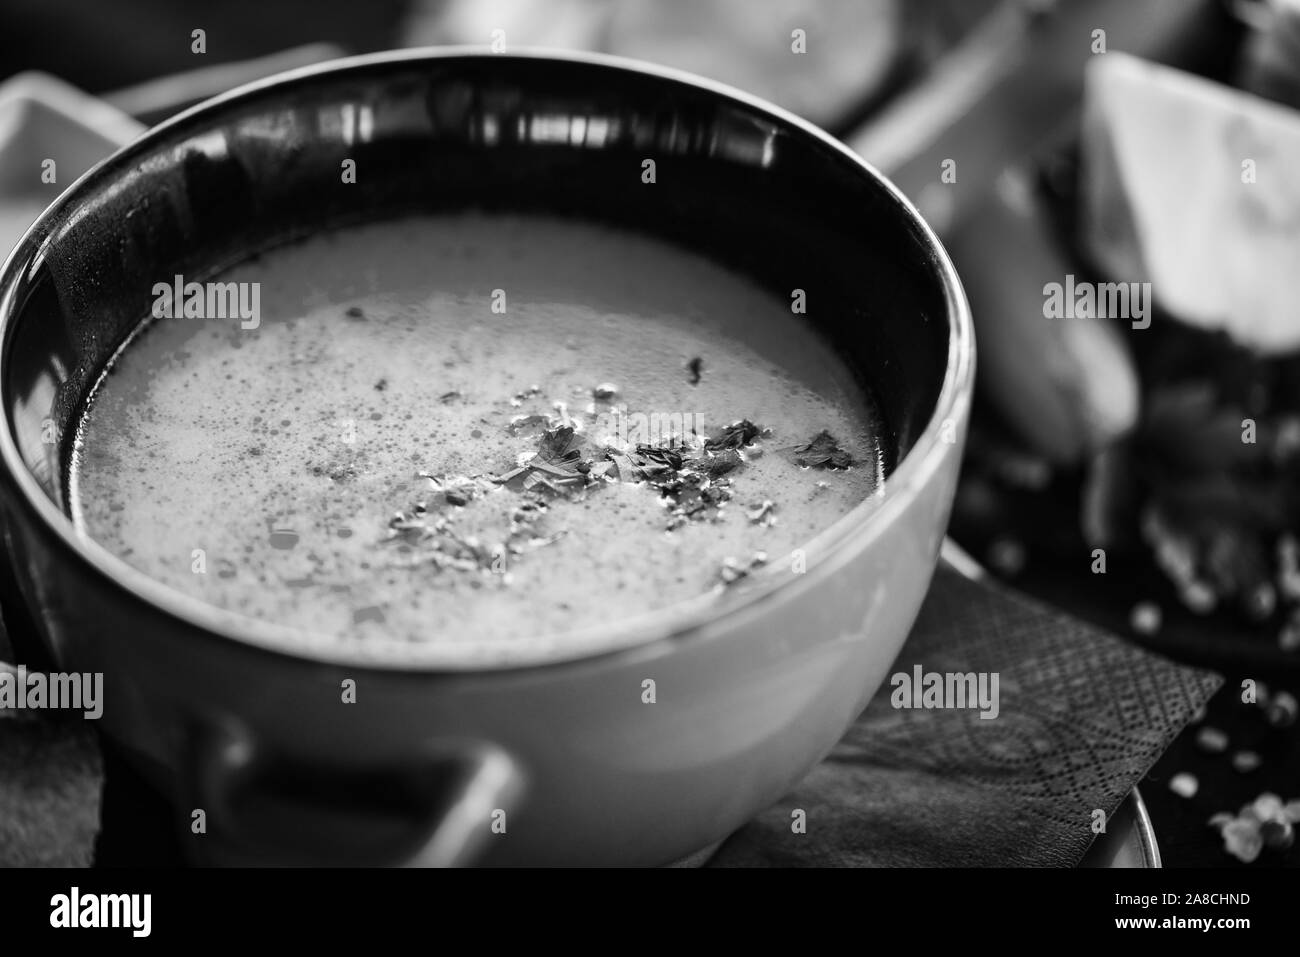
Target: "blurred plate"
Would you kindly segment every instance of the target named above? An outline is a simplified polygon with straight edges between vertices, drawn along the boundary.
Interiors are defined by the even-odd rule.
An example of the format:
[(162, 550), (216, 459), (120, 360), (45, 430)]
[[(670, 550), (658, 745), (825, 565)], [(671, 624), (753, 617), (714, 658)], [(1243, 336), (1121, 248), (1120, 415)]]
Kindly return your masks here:
[(1107, 833), (1098, 836), (1078, 866), (1085, 868), (1158, 868), (1162, 866), (1159, 850), (1151, 820), (1139, 791), (1136, 787), (1123, 801), (1107, 822)]

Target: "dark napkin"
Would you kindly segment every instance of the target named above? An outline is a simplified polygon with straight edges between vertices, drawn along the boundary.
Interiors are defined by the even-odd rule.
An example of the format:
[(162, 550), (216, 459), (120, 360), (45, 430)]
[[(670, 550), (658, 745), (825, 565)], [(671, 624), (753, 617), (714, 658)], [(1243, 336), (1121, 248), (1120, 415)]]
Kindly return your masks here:
[[(889, 674), (911, 671), (919, 663), (926, 672), (999, 672), (1000, 712), (995, 719), (981, 719), (977, 709), (894, 709), (888, 681), (834, 750), (786, 797), (727, 840), (708, 863), (714, 866), (1075, 866), (1092, 843), (1095, 808), (1109, 816), (1222, 681), (1217, 675), (1173, 663), (1072, 618), (986, 582), (973, 582), (942, 565), (911, 634)], [(806, 832), (794, 834), (794, 809), (806, 811)]]
[[(1176, 665), (1051, 609), (940, 567), (916, 626), (890, 674), (921, 664), (926, 672), (998, 671), (1001, 713), (994, 720), (981, 720), (975, 710), (895, 710), (890, 703), (891, 686), (885, 685), (832, 754), (789, 795), (727, 841), (709, 862), (710, 866), (801, 865), (1075, 865), (1092, 841), (1093, 808), (1110, 814), (1220, 682), (1216, 675)], [(84, 720), (0, 717), (0, 866), (43, 864), (79, 865), (88, 863), (99, 814), (102, 768), (92, 730)], [(806, 811), (806, 834), (791, 831), (793, 808)]]

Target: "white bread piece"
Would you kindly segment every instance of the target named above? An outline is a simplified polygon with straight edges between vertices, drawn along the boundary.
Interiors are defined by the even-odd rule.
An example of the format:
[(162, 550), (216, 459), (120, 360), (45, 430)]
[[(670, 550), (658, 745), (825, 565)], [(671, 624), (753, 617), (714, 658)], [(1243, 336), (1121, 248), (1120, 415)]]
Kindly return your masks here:
[(1287, 352), (1300, 346), (1300, 112), (1187, 73), (1114, 52), (1095, 56), (1086, 70), (1082, 146), (1082, 229), (1085, 248), (1111, 280), (1150, 281), (1156, 302), (1177, 319), (1205, 329), (1225, 329), (1232, 338), (1263, 353)]

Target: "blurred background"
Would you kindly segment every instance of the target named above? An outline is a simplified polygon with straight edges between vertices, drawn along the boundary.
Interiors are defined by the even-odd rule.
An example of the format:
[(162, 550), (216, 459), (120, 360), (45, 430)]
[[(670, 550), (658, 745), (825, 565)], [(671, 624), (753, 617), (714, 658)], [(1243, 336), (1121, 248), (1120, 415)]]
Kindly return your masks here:
[[(1209, 819), (1273, 792), (1294, 796), (1300, 773), (1295, 694), (1300, 675), (1300, 314), (1292, 284), (1300, 273), (1300, 0), (368, 0), (217, 0), (195, 4), (164, 0), (3, 0), (0, 11), (0, 109), (0, 244), (7, 249), (53, 194), (27, 195), (11, 174), (36, 137), (72, 136), (32, 104), (48, 98), (56, 115), (79, 114), (99, 130), (72, 165), (85, 168), (120, 139), (211, 95), (274, 72), (347, 54), (446, 43), (597, 50), (666, 64), (742, 87), (828, 128), (896, 181), (934, 226), (952, 253), (972, 301), (979, 341), (979, 400), (951, 534), (967, 557), (1011, 585), (1180, 660), (1211, 666), (1228, 679), (1204, 718), (1155, 766), (1144, 787), (1167, 864), (1297, 863), (1296, 849), (1230, 846)], [(1124, 284), (1134, 299), (1076, 297), (1105, 283)], [(25, 71), (40, 71), (95, 97), (55, 91)], [(1070, 303), (1063, 314), (1051, 304), (1054, 283)], [(1261, 690), (1243, 702), (1242, 681)]]

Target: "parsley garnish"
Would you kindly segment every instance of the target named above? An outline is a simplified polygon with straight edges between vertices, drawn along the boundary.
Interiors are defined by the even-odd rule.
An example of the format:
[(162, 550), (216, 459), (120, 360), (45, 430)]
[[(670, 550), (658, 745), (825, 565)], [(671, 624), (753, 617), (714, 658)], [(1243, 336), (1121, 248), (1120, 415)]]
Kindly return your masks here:
[(815, 467), (837, 469), (848, 469), (853, 461), (850, 453), (843, 449), (827, 430), (823, 430), (807, 443), (794, 449), (794, 457), (796, 464), (805, 467)]
[(761, 431), (758, 426), (746, 419), (742, 419), (727, 426), (718, 434), (705, 441), (705, 449), (714, 452), (726, 449), (739, 449), (750, 444), (759, 436)]

